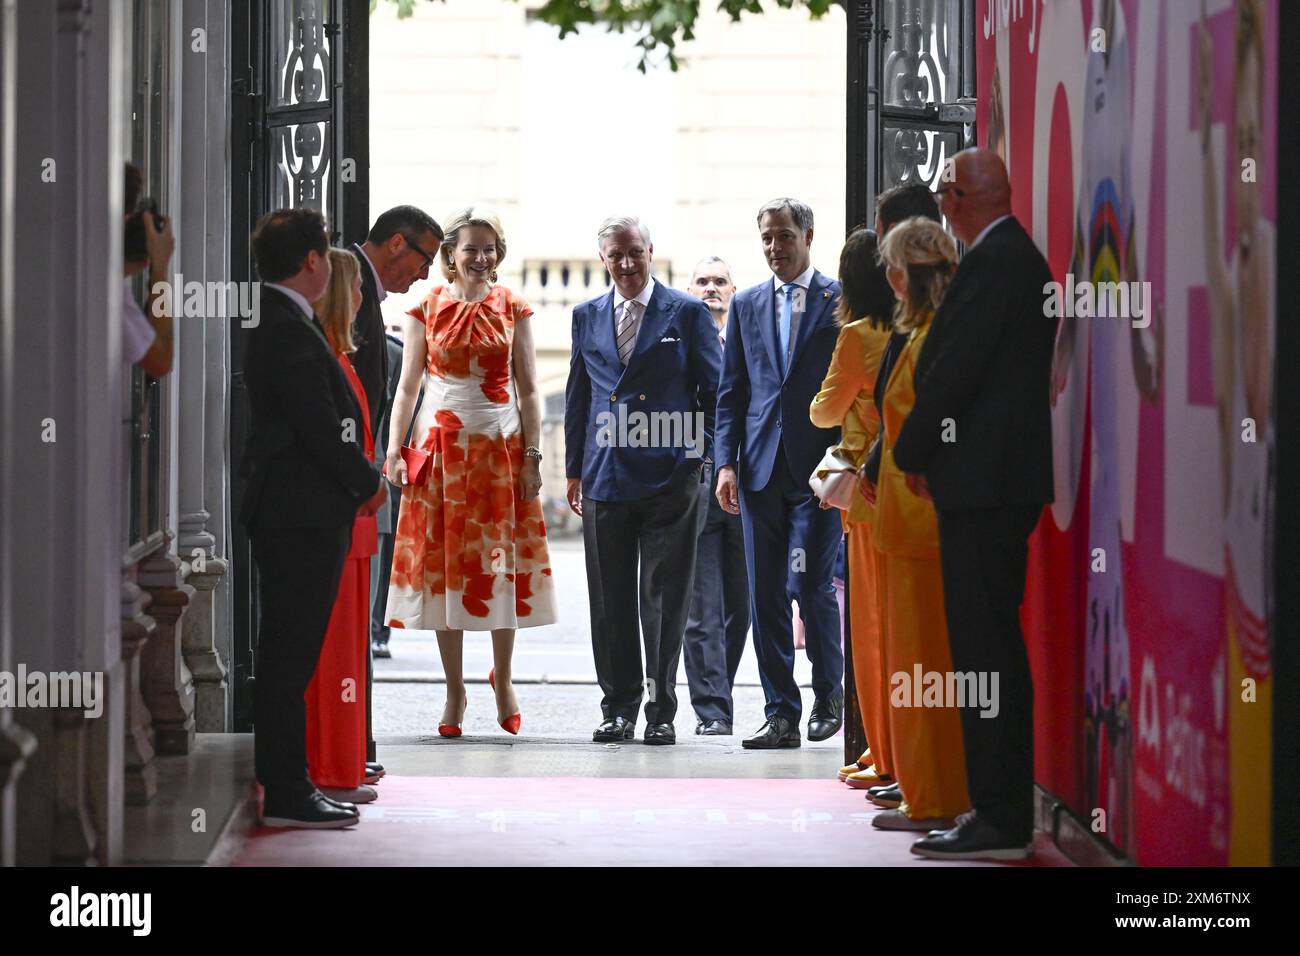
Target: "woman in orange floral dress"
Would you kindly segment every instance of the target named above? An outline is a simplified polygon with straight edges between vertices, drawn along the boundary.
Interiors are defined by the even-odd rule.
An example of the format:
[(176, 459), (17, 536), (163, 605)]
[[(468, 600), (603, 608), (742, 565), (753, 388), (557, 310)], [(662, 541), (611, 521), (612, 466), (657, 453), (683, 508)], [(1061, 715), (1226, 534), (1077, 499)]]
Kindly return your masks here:
[[(505, 255), (505, 235), (495, 214), (470, 207), (449, 218), (438, 259), (448, 284), (435, 287), (407, 318), (402, 374), (390, 421), (386, 475), (403, 489), (386, 616), (391, 627), (435, 629), (447, 683), (447, 700), (438, 728), (442, 736), (459, 736), (466, 704), (462, 659), (464, 630), (491, 630), (494, 658), (493, 686), (500, 726), (517, 734), (521, 718), (510, 675), (515, 630), (555, 622), (554, 590), (539, 492), (541, 411), (530, 322), (532, 310), (522, 298), (496, 283), (496, 268)], [(432, 455), (420, 484), (410, 484), (401, 450), (422, 380), (425, 393), (411, 435), (411, 445)]]

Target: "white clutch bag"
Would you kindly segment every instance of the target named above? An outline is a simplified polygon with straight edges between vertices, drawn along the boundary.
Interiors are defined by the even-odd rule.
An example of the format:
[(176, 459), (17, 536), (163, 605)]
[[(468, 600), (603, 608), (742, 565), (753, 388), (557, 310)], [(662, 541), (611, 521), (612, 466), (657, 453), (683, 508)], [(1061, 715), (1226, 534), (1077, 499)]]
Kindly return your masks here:
[(858, 470), (838, 446), (833, 446), (828, 449), (809, 479), (809, 485), (814, 493), (825, 506), (849, 510), (858, 479)]

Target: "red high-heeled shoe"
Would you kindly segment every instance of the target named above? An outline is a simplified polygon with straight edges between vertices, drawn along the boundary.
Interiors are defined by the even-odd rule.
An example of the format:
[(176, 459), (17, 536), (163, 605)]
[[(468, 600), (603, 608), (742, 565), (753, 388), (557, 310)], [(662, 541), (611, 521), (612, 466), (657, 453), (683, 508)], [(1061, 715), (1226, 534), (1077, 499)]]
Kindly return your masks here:
[(454, 738), (462, 736), (462, 731), (461, 724), (438, 724), (438, 735), (445, 738)]
[[(499, 725), (510, 734), (517, 735), (519, 731), (521, 723), (521, 712), (518, 712), (508, 717), (503, 721), (499, 721)], [(495, 680), (494, 682), (495, 669), (493, 668), (489, 671), (488, 680), (489, 685), (495, 692)]]

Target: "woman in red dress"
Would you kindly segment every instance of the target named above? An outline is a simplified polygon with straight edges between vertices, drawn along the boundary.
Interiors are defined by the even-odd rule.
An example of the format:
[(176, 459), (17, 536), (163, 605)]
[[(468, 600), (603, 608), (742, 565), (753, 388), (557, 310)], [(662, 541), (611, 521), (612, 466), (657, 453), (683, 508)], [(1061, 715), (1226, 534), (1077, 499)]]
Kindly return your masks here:
[[(362, 785), (366, 755), (366, 658), (369, 636), (369, 561), (377, 550), (377, 527), (375, 515), (359, 516), (354, 521), (351, 542), (315, 675), (307, 690), (307, 741), (309, 777), (327, 796), (358, 803), (375, 800), (375, 789)], [(354, 433), (341, 435), (342, 440), (362, 441), (367, 460), (373, 460), (374, 446), (367, 396), (348, 355), (355, 350), (351, 336), (351, 326), (362, 300), (359, 266), (355, 257), (345, 250), (331, 249), (329, 253), (332, 274), (324, 295), (312, 305), (361, 409)]]

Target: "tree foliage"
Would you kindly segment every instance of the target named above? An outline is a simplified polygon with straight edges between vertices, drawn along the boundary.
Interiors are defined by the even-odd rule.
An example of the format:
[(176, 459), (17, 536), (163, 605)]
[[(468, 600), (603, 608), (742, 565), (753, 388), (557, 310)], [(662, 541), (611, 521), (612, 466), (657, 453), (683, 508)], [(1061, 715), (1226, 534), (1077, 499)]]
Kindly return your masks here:
[[(557, 28), (561, 38), (575, 32), (583, 25), (603, 25), (609, 31), (636, 34), (635, 44), (641, 51), (638, 69), (644, 73), (657, 57), (673, 71), (678, 69), (681, 62), (676, 52), (678, 43), (693, 40), (700, 5), (699, 0), (547, 0), (536, 12), (537, 18)], [(762, 14), (765, 0), (720, 0), (717, 9), (727, 14), (733, 22), (738, 22), (743, 14)], [(837, 0), (767, 0), (782, 9), (806, 8), (813, 19), (822, 17)], [(399, 20), (411, 16), (418, 0), (385, 0), (396, 5)], [(370, 0), (370, 11), (374, 12), (379, 0)]]

